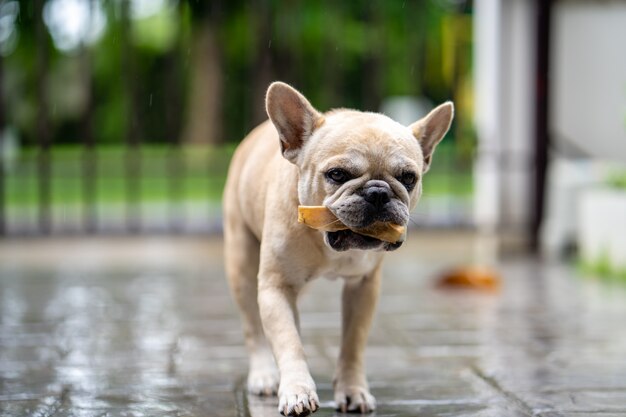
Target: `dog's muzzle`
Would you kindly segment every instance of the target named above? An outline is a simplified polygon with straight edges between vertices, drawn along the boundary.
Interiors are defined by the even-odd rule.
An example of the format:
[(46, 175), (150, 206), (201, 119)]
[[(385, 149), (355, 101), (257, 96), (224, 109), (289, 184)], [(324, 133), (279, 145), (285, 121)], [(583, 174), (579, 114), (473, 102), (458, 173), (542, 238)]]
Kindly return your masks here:
[(363, 199), (372, 206), (373, 210), (379, 212), (384, 210), (385, 205), (391, 201), (392, 192), (389, 186), (386, 182), (380, 181), (369, 181), (368, 184), (375, 182), (363, 189), (362, 194)]
[(354, 230), (344, 230), (333, 232), (325, 232), (325, 241), (330, 248), (337, 251), (345, 251), (351, 249), (392, 251), (400, 247), (402, 242), (391, 243), (382, 241), (373, 237), (362, 235), (353, 231), (371, 226), (374, 222), (381, 222), (405, 225), (408, 219), (408, 207), (397, 198), (387, 182), (380, 180), (371, 180), (366, 182), (361, 189), (337, 202), (332, 208), (333, 213), (338, 217), (341, 222)]
[(408, 217), (408, 211), (405, 205), (398, 200), (393, 198), (394, 194), (391, 188), (387, 182), (380, 180), (370, 180), (364, 186), (359, 194), (362, 199), (360, 204), (355, 205), (355, 209), (361, 211), (362, 227), (366, 227), (375, 222), (389, 222), (397, 224), (405, 224)]

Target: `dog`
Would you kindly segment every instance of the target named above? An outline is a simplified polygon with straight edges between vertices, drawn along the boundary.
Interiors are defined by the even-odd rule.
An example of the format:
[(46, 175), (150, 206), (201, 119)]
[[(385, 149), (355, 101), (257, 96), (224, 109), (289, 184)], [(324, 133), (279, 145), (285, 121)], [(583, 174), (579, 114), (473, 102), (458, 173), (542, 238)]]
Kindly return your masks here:
[(318, 277), (343, 278), (341, 347), (333, 382), (335, 403), (338, 410), (366, 413), (375, 410), (376, 403), (368, 388), (363, 361), (365, 345), (378, 297), (384, 252), (398, 249), (402, 242), (391, 243), (358, 234), (349, 229), (335, 232), (317, 231), (297, 222), (298, 205), (324, 205), (348, 228), (363, 228), (375, 222), (387, 222), (407, 226), (410, 211), (416, 206), (422, 191), (422, 178), (430, 166), (434, 149), (448, 130), (453, 119), (454, 107), (450, 101), (440, 105), (423, 118), (406, 127), (381, 114), (344, 109), (319, 113), (302, 94), (285, 83), (275, 82), (269, 86), (266, 96), (266, 109), (269, 119), (257, 127), (242, 141), (232, 157), (223, 197), (225, 265), (231, 291), (240, 309), (250, 361), (246, 387), (251, 394), (279, 396), (279, 413), (288, 416), (306, 415), (319, 409), (319, 401), (299, 334), (299, 319), (296, 305), (298, 294), (308, 282)]

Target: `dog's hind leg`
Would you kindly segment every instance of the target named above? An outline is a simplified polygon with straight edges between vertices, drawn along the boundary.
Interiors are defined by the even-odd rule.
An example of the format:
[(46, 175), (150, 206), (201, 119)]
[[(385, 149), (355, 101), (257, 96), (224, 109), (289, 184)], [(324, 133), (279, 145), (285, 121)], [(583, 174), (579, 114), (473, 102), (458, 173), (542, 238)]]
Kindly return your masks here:
[(241, 312), (246, 344), (250, 358), (250, 364), (247, 382), (247, 388), (250, 393), (261, 395), (276, 395), (278, 390), (279, 376), (272, 353), (263, 331), (257, 298), (257, 277), (259, 266), (259, 242), (246, 226), (240, 223), (226, 222), (224, 234), (226, 257), (226, 270), (231, 291), (238, 305)]

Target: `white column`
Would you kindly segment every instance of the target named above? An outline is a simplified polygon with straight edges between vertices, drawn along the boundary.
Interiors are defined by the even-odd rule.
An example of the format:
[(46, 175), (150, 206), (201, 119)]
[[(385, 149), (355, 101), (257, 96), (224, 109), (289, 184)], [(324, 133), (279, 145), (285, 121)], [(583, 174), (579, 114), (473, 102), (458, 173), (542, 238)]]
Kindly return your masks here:
[(474, 55), (475, 120), (478, 139), (478, 149), (474, 172), (475, 189), (474, 202), (474, 209), (475, 221), (480, 228), (493, 230), (499, 222), (500, 214), (500, 179), (498, 165), (498, 156), (500, 152), (502, 94), (500, 86), (502, 60), (501, 49), (501, 0), (474, 0)]
[(478, 137), (478, 152), (475, 168), (475, 219), (479, 227), (491, 230), (504, 227), (507, 231), (525, 234), (528, 230), (533, 197), (530, 186), (533, 177), (534, 93), (535, 31), (534, 0), (475, 0), (474, 18), (475, 76), (475, 118)]

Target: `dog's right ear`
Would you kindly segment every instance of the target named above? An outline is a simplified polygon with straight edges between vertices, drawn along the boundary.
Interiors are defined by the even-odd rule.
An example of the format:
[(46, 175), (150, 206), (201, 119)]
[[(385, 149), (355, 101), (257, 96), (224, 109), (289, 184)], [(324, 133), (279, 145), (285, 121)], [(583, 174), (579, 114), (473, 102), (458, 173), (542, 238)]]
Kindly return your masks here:
[(278, 132), (282, 155), (291, 162), (295, 164), (300, 150), (306, 141), (323, 121), (323, 117), (309, 102), (302, 94), (287, 84), (280, 82), (274, 82), (269, 86), (266, 96), (266, 110), (268, 115)]

